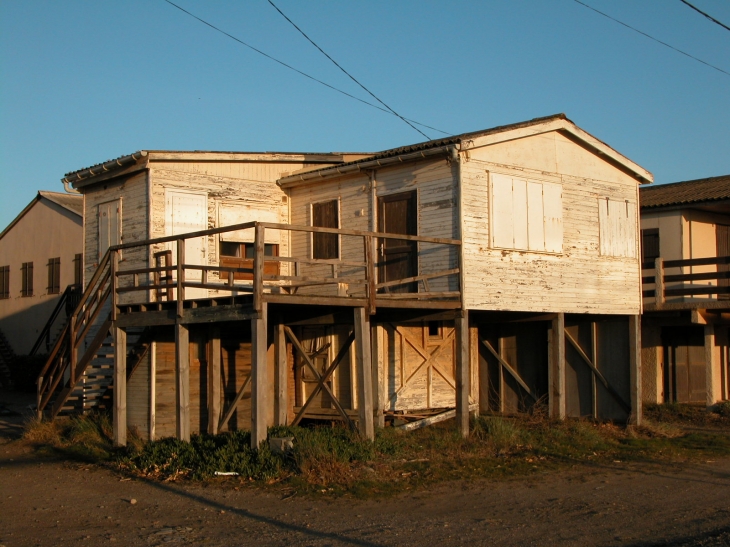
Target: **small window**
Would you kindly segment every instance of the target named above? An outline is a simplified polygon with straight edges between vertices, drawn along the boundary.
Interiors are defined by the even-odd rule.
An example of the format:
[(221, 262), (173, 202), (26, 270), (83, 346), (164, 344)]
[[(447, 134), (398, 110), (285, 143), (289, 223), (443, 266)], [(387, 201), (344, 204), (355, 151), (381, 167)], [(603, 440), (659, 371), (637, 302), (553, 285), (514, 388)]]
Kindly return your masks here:
[(2, 266), (0, 269), (0, 299), (6, 299), (10, 297), (9, 286), (9, 280), (10, 266)]
[[(243, 243), (220, 241), (220, 254), (221, 256), (251, 259), (255, 258), (255, 245), (252, 243)], [(264, 256), (278, 256), (278, 245), (274, 244), (265, 244), (264, 249)]]
[(626, 200), (616, 200), (608, 198), (598, 198), (599, 214), (599, 225), (600, 255), (630, 258), (636, 258), (637, 231), (636, 204)]
[(26, 297), (33, 296), (33, 262), (27, 262), (22, 264), (21, 271), (21, 282), (22, 280), (21, 289), (21, 296)]
[[(312, 242), (312, 259), (335, 259), (339, 258), (339, 238), (338, 234), (323, 233), (313, 233)], [(338, 200), (333, 200), (327, 202), (312, 204), (312, 220), (311, 224), (313, 227), (332, 228), (339, 228)]]
[(428, 321), (428, 334), (429, 338), (442, 338), (442, 325), (441, 321)]
[(47, 288), (48, 294), (60, 294), (60, 257), (59, 257), (49, 259), (47, 267), (48, 267), (48, 283)]
[(653, 263), (660, 255), (660, 248), (659, 229), (646, 229), (641, 231), (642, 241), (642, 262), (649, 262)]
[(83, 280), (83, 254), (79, 253), (74, 255), (74, 285), (81, 285)]
[(240, 250), (241, 244), (236, 242), (220, 241), (220, 256), (236, 257), (240, 257)]

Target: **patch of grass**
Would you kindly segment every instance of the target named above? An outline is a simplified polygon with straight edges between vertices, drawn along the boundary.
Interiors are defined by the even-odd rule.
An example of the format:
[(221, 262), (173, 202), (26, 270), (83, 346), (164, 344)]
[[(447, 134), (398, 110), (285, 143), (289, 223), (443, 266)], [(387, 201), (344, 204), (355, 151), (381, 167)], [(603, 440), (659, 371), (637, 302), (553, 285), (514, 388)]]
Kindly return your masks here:
[(23, 437), (23, 441), (43, 452), (86, 461), (106, 461), (110, 459), (114, 450), (112, 438), (113, 430), (110, 418), (107, 413), (90, 413), (92, 414), (58, 418), (53, 421), (49, 421), (34, 419), (27, 423)]
[[(695, 408), (653, 409), (652, 419), (639, 428), (579, 419), (553, 421), (543, 414), (512, 417), (482, 416), (472, 421), (472, 435), (464, 440), (450, 421), (411, 432), (388, 428), (377, 431), (375, 442), (364, 441), (354, 432), (339, 426), (279, 427), (269, 429), (269, 437), (293, 437), (293, 449), (285, 454), (274, 454), (265, 443), (257, 450), (250, 449), (250, 433), (241, 431), (212, 436), (195, 434), (189, 443), (170, 438), (146, 443), (133, 435), (125, 450), (112, 450), (110, 422), (104, 414), (58, 421), (30, 423), (26, 433), (26, 442), (72, 457), (107, 462), (123, 472), (148, 477), (155, 480), (220, 480), (257, 485), (280, 484), (298, 492), (365, 497), (392, 495), (438, 482), (453, 480), (497, 479), (535, 474), (576, 465), (613, 465), (617, 462), (658, 463), (700, 458), (730, 456), (730, 436), (720, 430), (685, 433), (681, 426), (687, 413), (694, 424)], [(216, 471), (237, 474), (235, 478), (216, 479)], [(669, 416), (669, 421), (658, 421), (657, 416)]]

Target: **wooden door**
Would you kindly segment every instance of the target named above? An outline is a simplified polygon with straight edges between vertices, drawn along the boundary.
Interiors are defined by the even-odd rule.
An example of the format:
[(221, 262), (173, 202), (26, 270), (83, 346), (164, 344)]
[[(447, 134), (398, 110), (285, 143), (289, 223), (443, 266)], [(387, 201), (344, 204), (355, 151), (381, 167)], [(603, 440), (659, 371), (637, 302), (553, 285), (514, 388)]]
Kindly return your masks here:
[(694, 327), (675, 327), (673, 328), (664, 328), (662, 333), (666, 354), (667, 378), (668, 382), (665, 392), (669, 394), (668, 399), (673, 402), (706, 402), (706, 373), (703, 329)]
[[(166, 235), (179, 235), (208, 229), (207, 194), (167, 190), (166, 195)], [(185, 240), (185, 263), (193, 265), (207, 265), (206, 237), (190, 238)], [(186, 288), (185, 293), (186, 299), (195, 298), (204, 298), (208, 296), (208, 289), (192, 288)], [(201, 270), (187, 269), (185, 275), (185, 282), (201, 283)], [(176, 253), (175, 244), (172, 244), (174, 254)]]
[[(417, 193), (413, 191), (378, 198), (378, 228), (380, 232), (396, 234), (417, 235)], [(389, 239), (382, 239), (379, 243), (379, 281), (384, 282), (407, 278), (417, 275), (418, 268), (417, 261), (417, 243), (412, 241)], [(383, 291), (392, 293), (417, 292), (417, 283), (408, 283), (387, 288)]]
[(121, 243), (121, 199), (115, 200), (98, 205), (98, 252), (97, 261), (100, 261), (103, 256), (110, 247)]
[[(730, 257), (730, 225), (718, 225), (716, 227), (716, 239), (717, 257)], [(726, 273), (730, 272), (730, 264), (722, 264), (717, 266), (718, 272), (722, 272)], [(730, 285), (730, 279), (718, 279), (718, 287), (723, 287), (727, 289)], [(725, 300), (730, 299), (730, 294), (718, 294), (718, 299), (721, 299)]]

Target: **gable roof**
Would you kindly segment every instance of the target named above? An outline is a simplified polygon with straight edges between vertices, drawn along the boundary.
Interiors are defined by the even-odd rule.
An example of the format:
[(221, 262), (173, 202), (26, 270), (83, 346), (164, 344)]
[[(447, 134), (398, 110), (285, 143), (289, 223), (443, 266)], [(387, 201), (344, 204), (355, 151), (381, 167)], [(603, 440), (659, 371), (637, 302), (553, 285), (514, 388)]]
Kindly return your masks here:
[(38, 193), (41, 197), (45, 198), (79, 216), (83, 216), (83, 197), (79, 194), (71, 194), (47, 191), (39, 191)]
[(713, 177), (640, 188), (640, 205), (641, 209), (718, 201), (730, 199), (730, 175)]
[[(281, 178), (278, 182), (284, 187), (295, 183), (378, 167), (391, 158), (398, 158), (402, 161), (423, 157), (458, 146), (461, 151), (477, 146), (514, 139), (551, 131), (562, 131), (569, 134), (570, 138), (579, 142), (606, 160), (621, 167), (641, 183), (649, 183), (653, 181), (653, 175), (606, 144), (578, 127), (563, 112), (549, 116), (536, 118), (530, 120), (452, 136), (386, 150), (364, 158), (338, 165), (314, 169)], [(483, 142), (476, 142), (479, 138)]]
[(68, 194), (46, 191), (39, 191), (33, 199), (8, 225), (0, 234), (0, 240), (19, 222), (32, 207), (42, 199), (46, 199), (80, 217), (83, 218), (83, 197), (79, 194)]

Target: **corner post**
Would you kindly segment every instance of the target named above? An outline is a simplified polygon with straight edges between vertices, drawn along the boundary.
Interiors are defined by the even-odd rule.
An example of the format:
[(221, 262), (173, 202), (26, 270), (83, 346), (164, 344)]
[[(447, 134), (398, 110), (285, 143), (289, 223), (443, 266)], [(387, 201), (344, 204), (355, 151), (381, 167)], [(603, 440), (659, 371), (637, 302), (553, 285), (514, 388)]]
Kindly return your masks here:
[(255, 226), (254, 245), (253, 280), (253, 306), (256, 313), (261, 313), (263, 309), (263, 287), (264, 265), (265, 235), (265, 227), (257, 222)]
[(716, 403), (720, 398), (720, 379), (716, 377), (715, 342), (716, 335), (713, 323), (704, 325), (704, 349), (706, 372), (706, 404), (708, 408)]
[(629, 423), (633, 425), (641, 425), (643, 417), (642, 396), (642, 388), (641, 381), (642, 377), (641, 364), (641, 315), (629, 315), (629, 347), (630, 357), (629, 361), (630, 371), (630, 383), (631, 411)]
[(113, 434), (114, 446), (126, 446), (127, 442), (127, 428), (126, 387), (126, 367), (126, 346), (127, 334), (125, 330), (115, 326), (113, 327), (114, 339), (114, 376), (113, 403), (114, 407), (113, 418)]
[(261, 311), (251, 321), (251, 338), (252, 342), (251, 353), (252, 362), (251, 367), (252, 386), (251, 391), (251, 445), (253, 449), (257, 450), (262, 442), (267, 439), (267, 395), (268, 391), (267, 364), (267, 302), (261, 302)]
[(372, 360), (369, 316), (365, 308), (359, 307), (354, 309), (354, 322), (356, 353), (357, 386), (358, 394), (359, 433), (362, 437), (371, 441), (375, 438), (374, 433), (372, 375)]
[(469, 437), (469, 405), (470, 383), (470, 343), (469, 316), (467, 310), (460, 310), (455, 319), (456, 357), (456, 416), (457, 426), (463, 438)]
[(275, 424), (281, 426), (287, 425), (288, 419), (288, 368), (287, 349), (285, 332), (283, 323), (280, 322), (275, 325), (275, 333), (274, 337), (275, 351), (276, 379), (275, 383), (276, 395), (276, 410), (275, 414), (276, 418)]
[(665, 303), (664, 271), (663, 260), (660, 256), (655, 259), (655, 299), (656, 305), (660, 306)]
[(564, 313), (560, 312), (552, 321), (549, 363), (549, 413), (552, 418), (561, 419), (565, 419), (566, 415), (565, 382), (565, 332)]
[(185, 297), (185, 287), (184, 280), (185, 272), (184, 268), (185, 258), (185, 240), (181, 239), (178, 239), (176, 244), (177, 250), (177, 308), (177, 317), (179, 318), (183, 316), (184, 303)]
[(176, 391), (177, 409), (176, 431), (178, 440), (190, 441), (190, 419), (189, 388), (189, 332), (188, 327), (177, 322), (175, 326), (175, 339), (176, 373), (177, 387)]
[(211, 327), (209, 334), (208, 376), (208, 392), (207, 396), (208, 402), (208, 433), (214, 435), (218, 434), (218, 427), (221, 416), (221, 348), (220, 329), (217, 327)]

